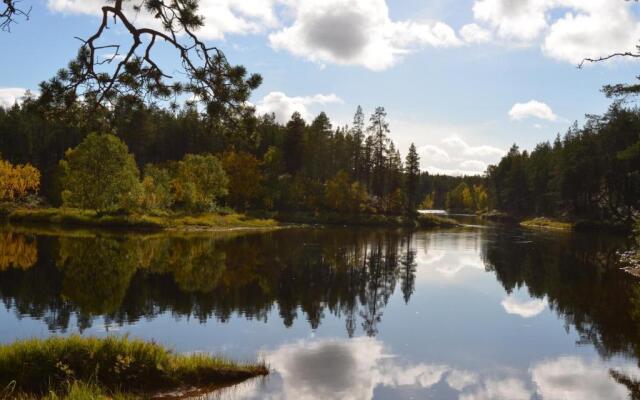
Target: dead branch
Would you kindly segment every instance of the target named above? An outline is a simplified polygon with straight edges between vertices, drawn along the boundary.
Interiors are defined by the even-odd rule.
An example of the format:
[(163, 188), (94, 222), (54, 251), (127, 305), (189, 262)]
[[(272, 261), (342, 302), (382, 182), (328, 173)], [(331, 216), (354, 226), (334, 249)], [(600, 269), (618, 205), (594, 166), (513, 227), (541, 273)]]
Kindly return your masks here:
[(28, 20), (31, 12), (31, 7), (27, 9), (21, 8), (17, 4), (21, 1), (15, 0), (1, 0), (2, 4), (0, 7), (0, 30), (7, 32), (10, 32), (12, 24), (17, 23), (17, 18), (19, 17)]

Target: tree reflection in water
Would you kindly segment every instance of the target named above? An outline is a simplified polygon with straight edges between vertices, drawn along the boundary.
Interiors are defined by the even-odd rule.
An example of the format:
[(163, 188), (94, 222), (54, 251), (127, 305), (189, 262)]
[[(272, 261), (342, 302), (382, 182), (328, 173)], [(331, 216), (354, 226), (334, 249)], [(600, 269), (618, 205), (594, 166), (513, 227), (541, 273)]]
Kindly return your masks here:
[(0, 272), (9, 268), (14, 268), (27, 269), (34, 265), (37, 260), (37, 247), (35, 241), (35, 237), (17, 233), (10, 231), (0, 231)]
[[(51, 331), (66, 331), (74, 320), (80, 330), (90, 327), (98, 316), (108, 325), (127, 325), (144, 318), (150, 319), (165, 313), (207, 321), (212, 318), (224, 322), (235, 315), (263, 322), (275, 310), (287, 328), (298, 318), (305, 318), (312, 328), (317, 328), (327, 314), (341, 318), (350, 337), (360, 328), (369, 336), (376, 336), (384, 311), (396, 289), (408, 303), (415, 289), (417, 262), (416, 244), (423, 240), (408, 232), (340, 229), (296, 229), (268, 233), (219, 235), (204, 234), (110, 235), (83, 234), (65, 235), (28, 235), (12, 232), (0, 233), (0, 295), (6, 307), (20, 316), (25, 315), (43, 319)], [(532, 297), (564, 318), (568, 327), (575, 327), (583, 344), (593, 344), (603, 357), (622, 354), (637, 358), (640, 354), (640, 285), (617, 269), (618, 241), (604, 237), (572, 235), (542, 235), (497, 229), (483, 231), (480, 251), (486, 270), (493, 272), (508, 294), (525, 286)], [(507, 310), (536, 304), (520, 304), (513, 298), (502, 301)], [(420, 253), (420, 259), (428, 258), (428, 254)]]
[[(415, 253), (410, 235), (395, 231), (297, 230), (268, 233), (224, 236), (204, 235), (110, 235), (40, 236), (37, 245), (42, 256), (25, 271), (5, 271), (0, 276), (0, 293), (6, 305), (20, 313), (43, 319), (53, 331), (65, 331), (69, 326), (72, 314), (76, 314), (80, 330), (90, 327), (95, 317), (102, 316), (107, 324), (123, 325), (168, 312), (178, 316), (194, 317), (204, 323), (211, 317), (226, 322), (235, 312), (249, 319), (265, 320), (273, 307), (277, 307), (284, 324), (291, 327), (300, 310), (312, 328), (317, 328), (327, 312), (336, 315), (344, 315), (347, 332), (353, 336), (359, 316), (363, 330), (370, 336), (375, 335), (384, 309), (395, 289), (397, 279), (401, 280), (405, 301), (409, 301), (415, 282)], [(15, 236), (3, 235), (3, 246), (9, 246), (8, 240), (17, 240)]]
[(620, 238), (595, 235), (538, 235), (515, 238), (513, 232), (496, 230), (492, 238), (482, 247), (482, 256), (487, 270), (495, 272), (497, 278), (509, 294), (516, 288), (527, 287), (531, 297), (548, 302), (549, 308), (563, 318), (567, 327), (574, 326), (580, 337), (579, 344), (592, 344), (604, 358), (617, 354), (624, 354), (637, 358), (640, 354), (640, 287), (637, 280), (620, 270), (618, 251), (623, 245)]

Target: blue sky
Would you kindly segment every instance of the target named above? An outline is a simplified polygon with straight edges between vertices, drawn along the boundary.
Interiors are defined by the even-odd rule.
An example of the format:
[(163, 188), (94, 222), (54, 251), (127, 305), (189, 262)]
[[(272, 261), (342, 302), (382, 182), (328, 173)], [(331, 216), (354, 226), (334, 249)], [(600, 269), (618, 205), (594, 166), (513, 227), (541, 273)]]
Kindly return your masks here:
[[(336, 125), (348, 124), (358, 104), (369, 114), (378, 104), (386, 107), (391, 124), (391, 136), (404, 153), (411, 141), (420, 149), (423, 168), (433, 172), (463, 173), (482, 172), (488, 163), (495, 162), (514, 142), (527, 149), (564, 131), (574, 120), (583, 121), (585, 114), (603, 113), (611, 102), (599, 92), (603, 84), (633, 81), (638, 73), (638, 65), (628, 58), (576, 69), (579, 59), (632, 50), (640, 37), (640, 6), (637, 2), (618, 0), (270, 0), (200, 0), (207, 24), (201, 34), (210, 42), (224, 49), (229, 59), (263, 75), (264, 83), (251, 98), (259, 111), (274, 112), (284, 121), (294, 109), (311, 118), (320, 111), (326, 111)], [(23, 4), (33, 7), (30, 21), (13, 26), (12, 32), (0, 34), (4, 60), (0, 64), (0, 104), (10, 104), (26, 89), (37, 89), (37, 83), (49, 77), (73, 57), (80, 43), (74, 37), (86, 37), (96, 29), (101, 0), (23, 0)], [(169, 50), (159, 48), (157, 55), (169, 71), (179, 68)], [(148, 18), (139, 16), (138, 24), (150, 23)], [(117, 27), (112, 37), (119, 38)]]

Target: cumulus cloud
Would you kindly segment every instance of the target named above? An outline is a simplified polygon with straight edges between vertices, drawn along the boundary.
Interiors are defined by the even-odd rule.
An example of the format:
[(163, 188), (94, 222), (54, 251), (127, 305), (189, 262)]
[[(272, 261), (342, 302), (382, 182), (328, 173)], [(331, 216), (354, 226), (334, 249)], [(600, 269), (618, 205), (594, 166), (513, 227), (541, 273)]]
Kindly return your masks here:
[(307, 107), (314, 105), (321, 105), (333, 103), (341, 103), (344, 101), (334, 94), (327, 95), (319, 94), (313, 96), (291, 97), (282, 92), (270, 92), (256, 104), (256, 110), (259, 115), (269, 114), (274, 113), (278, 122), (282, 123), (286, 123), (294, 112), (299, 112), (307, 121), (311, 116)]
[(496, 162), (505, 154), (504, 150), (488, 145), (473, 146), (469, 144), (457, 134), (450, 134), (441, 141), (444, 146), (430, 145), (419, 146), (418, 149), (422, 164), (427, 171), (432, 174), (441, 174), (461, 176), (464, 175), (481, 175), (485, 172), (488, 165)]
[(453, 135), (444, 139), (443, 143), (457, 152), (465, 156), (474, 156), (480, 158), (487, 158), (497, 160), (501, 158), (506, 153), (504, 150), (488, 145), (472, 146), (470, 145), (458, 135)]
[(525, 103), (518, 103), (514, 104), (508, 114), (512, 120), (520, 120), (528, 118), (536, 118), (550, 121), (554, 121), (558, 120), (558, 117), (546, 103), (533, 100), (531, 100)]
[(488, 24), (496, 30), (498, 35), (503, 38), (514, 39), (524, 41), (533, 40), (547, 27), (546, 12), (548, 10), (550, 1), (544, 0), (476, 0), (473, 6), (474, 17), (478, 20)]
[[(240, 34), (259, 33), (278, 26), (278, 19), (274, 9), (277, 0), (244, 0), (240, 1), (228, 0), (200, 0), (200, 14), (205, 17), (204, 26), (199, 31), (199, 35), (205, 39), (222, 39), (226, 33)], [(48, 6), (51, 11), (72, 14), (82, 14), (97, 15), (101, 13), (101, 8), (104, 4), (104, 0), (48, 0)], [(158, 26), (152, 16), (144, 12), (135, 18), (142, 23), (149, 25)], [(131, 15), (135, 15), (132, 11)]]
[(491, 31), (482, 27), (474, 23), (470, 23), (472, 24), (467, 24), (462, 27), (459, 32), (462, 39), (466, 42), (472, 44), (476, 44), (485, 43), (491, 41), (492, 37)]
[(27, 93), (27, 89), (21, 88), (0, 88), (0, 107), (7, 108), (11, 107), (17, 103), (18, 103), (24, 98)]
[(531, 43), (542, 36), (541, 48), (544, 54), (557, 60), (577, 63), (586, 58), (595, 58), (617, 52), (634, 51), (637, 39), (640, 34), (640, 21), (631, 9), (633, 2), (621, 2), (605, 0), (475, 0), (473, 8), (474, 17), (477, 21), (494, 29), (498, 37), (508, 42), (523, 44)]
[(509, 314), (517, 315), (523, 318), (530, 318), (538, 315), (544, 311), (547, 305), (546, 299), (532, 299), (527, 301), (521, 300), (512, 295), (511, 295), (502, 300), (501, 304), (505, 311)]
[(543, 53), (552, 58), (573, 63), (579, 63), (585, 58), (594, 58), (608, 55), (617, 52), (634, 51), (637, 44), (637, 39), (640, 35), (640, 21), (631, 13), (627, 2), (622, 4), (608, 0), (592, 0), (588, 2), (571, 1), (575, 9), (567, 13), (553, 24), (544, 40), (542, 47)]
[(372, 70), (383, 70), (393, 65), (404, 55), (420, 47), (428, 46), (435, 47), (460, 46), (462, 42), (450, 26), (442, 22), (392, 21), (385, 0), (307, 0), (295, 2), (295, 18), (292, 24), (270, 35), (269, 39), (273, 48), (288, 51), (295, 55), (319, 63), (333, 63), (343, 65), (360, 65)]

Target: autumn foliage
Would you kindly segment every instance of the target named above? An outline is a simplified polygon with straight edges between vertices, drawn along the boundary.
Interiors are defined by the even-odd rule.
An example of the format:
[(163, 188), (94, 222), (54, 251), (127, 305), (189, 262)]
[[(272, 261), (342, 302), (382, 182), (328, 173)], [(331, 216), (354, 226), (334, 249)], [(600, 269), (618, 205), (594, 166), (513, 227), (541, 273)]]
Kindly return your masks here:
[(38, 192), (40, 185), (40, 173), (38, 169), (29, 164), (23, 165), (13, 165), (7, 161), (0, 159), (0, 200), (11, 201), (21, 200), (30, 194), (34, 194)]

